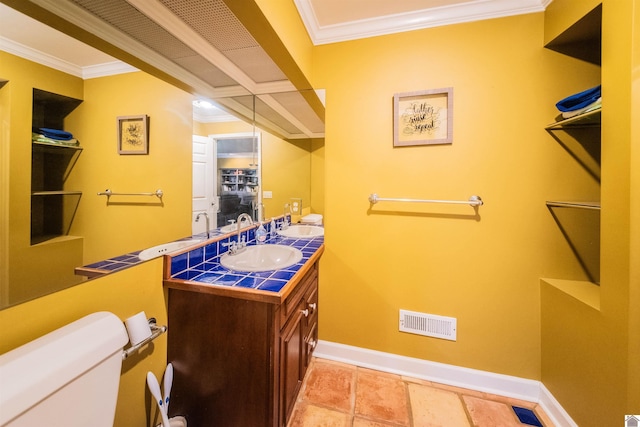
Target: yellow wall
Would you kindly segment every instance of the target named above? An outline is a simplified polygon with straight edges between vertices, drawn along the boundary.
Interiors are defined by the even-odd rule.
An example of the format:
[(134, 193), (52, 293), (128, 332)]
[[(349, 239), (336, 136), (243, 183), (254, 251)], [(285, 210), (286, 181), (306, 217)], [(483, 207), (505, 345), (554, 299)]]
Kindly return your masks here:
[[(84, 149), (68, 181), (68, 187), (81, 189), (84, 194), (70, 233), (85, 237), (85, 264), (142, 249), (191, 235), (192, 175), (191, 171), (192, 145), (192, 97), (187, 93), (142, 72), (86, 80), (84, 86), (84, 101), (68, 119), (66, 126), (77, 134)], [(117, 148), (117, 116), (149, 115), (149, 155), (119, 155)], [(108, 206), (106, 197), (96, 194), (108, 188), (115, 192), (129, 193), (163, 191), (162, 203), (155, 197), (112, 197)], [(114, 233), (128, 237), (124, 239), (113, 238)]]
[(323, 139), (319, 139), (311, 141), (311, 204), (310, 208), (312, 213), (316, 213), (323, 214), (324, 210), (324, 197), (325, 193), (324, 186), (325, 171), (324, 158), (324, 137)]
[[(8, 250), (6, 256), (8, 262), (1, 267), (6, 273), (4, 279), (10, 281), (11, 287), (0, 301), (0, 307), (26, 300), (59, 288), (63, 284), (75, 279), (73, 273), (73, 267), (82, 264), (82, 239), (59, 239), (32, 246), (30, 242), (31, 224), (30, 208), (31, 204), (31, 136), (33, 87), (78, 99), (83, 99), (83, 85), (80, 79), (25, 60), (0, 51), (0, 77), (9, 81), (2, 90), (6, 94), (7, 104), (10, 111), (10, 120), (6, 120), (5, 133), (11, 147), (7, 149), (8, 157), (4, 159), (8, 167), (2, 171), (2, 178), (8, 190), (8, 204), (1, 214), (8, 227), (8, 231), (5, 237)], [(42, 260), (36, 267), (31, 262), (34, 259)]]
[[(191, 95), (141, 72), (84, 81), (78, 78), (5, 53), (0, 51), (2, 57), (0, 75), (9, 81), (3, 90), (10, 93), (10, 107), (13, 114), (9, 126), (9, 139), (11, 143), (9, 171), (4, 171), (10, 186), (8, 221), (9, 225), (9, 279), (12, 283), (9, 298), (10, 303), (20, 302), (51, 291), (80, 278), (72, 273), (75, 267), (148, 247), (190, 235), (191, 187)], [(65, 128), (78, 138), (83, 150), (65, 185), (65, 189), (79, 190), (83, 193), (68, 237), (59, 238), (32, 246), (30, 242), (31, 144), (31, 101), (33, 87), (85, 101), (65, 119)], [(116, 116), (146, 114), (150, 116), (150, 155), (122, 156), (117, 153)], [(96, 194), (109, 188), (115, 192), (150, 192), (161, 188), (165, 194), (162, 205), (157, 198), (114, 198), (108, 207), (105, 197)], [(127, 239), (113, 238), (118, 235), (126, 235)], [(40, 259), (34, 268), (32, 259)]]
[[(596, 300), (600, 305), (594, 308), (546, 283), (542, 285), (542, 381), (580, 426), (616, 425), (623, 422), (625, 414), (637, 414), (640, 410), (640, 386), (637, 381), (640, 370), (640, 318), (636, 307), (640, 288), (640, 277), (637, 265), (639, 242), (638, 224), (640, 220), (638, 190), (640, 183), (636, 170), (640, 160), (638, 156), (638, 101), (640, 97), (637, 70), (639, 62), (638, 52), (640, 3), (636, 0), (625, 2), (605, 0), (603, 4), (602, 55), (602, 82), (603, 100), (602, 123), (602, 186), (601, 237), (601, 280)], [(557, 22), (563, 22), (567, 27), (572, 22), (564, 17), (578, 18), (590, 9), (569, 1), (555, 0), (547, 12), (547, 19), (554, 29)]]
[[(30, 245), (31, 101), (33, 87), (85, 100), (65, 122), (65, 128), (79, 137), (84, 150), (67, 182), (68, 187), (84, 191), (71, 233), (85, 238), (59, 240), (84, 243), (87, 263), (190, 235), (192, 126), (191, 96), (152, 77), (139, 73), (83, 81), (75, 77), (0, 52), (0, 78), (10, 80), (2, 89), (1, 103), (11, 112), (2, 114), (2, 139), (10, 142), (9, 160), (2, 158), (10, 167), (2, 171), (2, 188), (9, 188), (9, 204), (3, 204), (2, 221), (10, 234), (2, 239), (9, 247), (8, 264), (11, 275), (3, 268), (2, 278), (17, 286), (26, 285), (34, 288), (38, 276), (46, 278), (48, 283), (63, 275), (45, 262), (58, 257), (60, 250), (58, 244)], [(92, 312), (104, 310), (113, 312), (123, 320), (143, 310), (162, 324), (168, 323), (162, 281), (162, 259), (156, 260), (0, 311), (0, 324), (12, 326), (0, 328), (0, 354), (5, 352)], [(166, 363), (166, 335), (139, 355), (132, 357), (123, 364), (115, 426), (157, 425), (157, 415), (146, 391), (146, 372), (151, 370), (160, 378)], [(148, 156), (118, 156), (116, 146), (116, 116), (148, 114), (150, 118), (150, 151)], [(123, 192), (152, 191), (161, 187), (165, 192), (162, 206), (106, 205), (106, 199), (95, 194), (107, 188)], [(113, 201), (147, 202), (149, 198), (118, 200)], [(32, 266), (45, 266), (42, 270)]]
[[(327, 88), (326, 144), (313, 143), (306, 151), (312, 165), (310, 200), (321, 200), (326, 226), (326, 249), (321, 262), (321, 339), (450, 364), (541, 380), (581, 426), (599, 426), (620, 423), (624, 413), (640, 413), (640, 333), (640, 315), (634, 304), (640, 295), (640, 272), (636, 261), (639, 251), (640, 173), (631, 166), (640, 162), (637, 145), (640, 80), (631, 71), (639, 66), (638, 48), (630, 42), (638, 39), (639, 1), (605, 0), (602, 81), (606, 96), (603, 117), (603, 189), (542, 129), (555, 118), (555, 101), (601, 82), (600, 68), (542, 48), (543, 41), (572, 19), (562, 15), (546, 30), (542, 13), (457, 25), (315, 47), (311, 70), (304, 68), (316, 87)], [(150, 263), (0, 312), (0, 324), (17, 324), (16, 328), (0, 328), (1, 353), (89, 312), (105, 308), (124, 318), (142, 309), (162, 320), (159, 259)], [(541, 277), (587, 280), (546, 208), (545, 200), (597, 200), (602, 192), (602, 272), (599, 311), (540, 281)], [(454, 87), (453, 145), (396, 148), (392, 148), (393, 93), (446, 87)], [(123, 375), (117, 425), (142, 425), (142, 417), (145, 362), (159, 375), (165, 359), (163, 337), (153, 355)], [(398, 312), (400, 308), (457, 317), (458, 341), (451, 342), (397, 332)], [(486, 201), (476, 216), (469, 206), (414, 205), (386, 203), (371, 207), (366, 199), (374, 191), (385, 197), (464, 199), (475, 193)], [(575, 12), (563, 12), (569, 1), (555, 0), (550, 6), (573, 17)], [(198, 134), (230, 133), (201, 127)]]
[[(540, 277), (585, 278), (545, 205), (545, 201), (573, 197), (584, 200), (598, 199), (599, 186), (543, 129), (558, 115), (553, 104), (563, 97), (599, 83), (599, 67), (574, 63), (563, 56), (542, 48), (544, 14), (531, 14), (319, 46), (314, 57), (314, 84), (327, 90), (326, 142), (324, 150), (326, 249), (321, 262), (321, 339), (381, 351), (533, 379), (540, 379)], [(453, 145), (393, 148), (393, 94), (398, 93), (453, 86)], [(399, 308), (458, 318), (458, 340), (453, 342), (397, 332)], [(436, 199), (465, 199), (476, 193), (486, 201), (475, 216), (472, 207), (384, 203), (371, 207), (366, 198), (375, 191), (379, 196)]]
[[(291, 198), (303, 198), (303, 207), (308, 207), (311, 202), (311, 154), (309, 141), (293, 142), (283, 140), (267, 132), (257, 129), (261, 134), (262, 166), (261, 164), (262, 180), (261, 191), (272, 191), (273, 198), (261, 200), (264, 205), (264, 217), (268, 219), (274, 216), (279, 216), (283, 214), (284, 204), (289, 203)], [(203, 136), (253, 131), (252, 126), (243, 122), (231, 122), (229, 123), (199, 123), (194, 126), (194, 133)]]
[[(636, 166), (630, 168), (630, 216), (630, 230), (633, 230), (630, 237), (630, 245), (629, 260), (640, 260), (640, 233), (638, 229), (640, 218), (640, 170), (640, 147), (638, 143), (640, 139), (640, 75), (637, 71), (631, 74), (631, 88), (630, 92), (631, 100), (631, 132), (630, 141), (636, 141), (630, 144), (630, 151), (629, 164)], [(634, 380), (640, 377), (640, 310), (637, 310), (636, 302), (640, 300), (640, 265), (635, 261), (630, 263), (629, 296), (628, 300), (629, 308), (629, 357), (627, 413), (639, 413), (640, 403), (640, 381)], [(633, 0), (633, 9), (630, 13), (633, 23), (631, 37), (633, 41), (631, 55), (631, 70), (638, 70), (640, 66), (640, 49), (638, 45), (640, 38), (640, 4), (639, 0)]]
[[(111, 275), (105, 276), (46, 297), (0, 311), (0, 324), (6, 325), (0, 329), (0, 354), (19, 346), (93, 312), (102, 311), (112, 312), (123, 320), (143, 310), (150, 317), (156, 317), (159, 326), (167, 324), (167, 315), (162, 284), (162, 259), (156, 259)], [(166, 361), (166, 334), (153, 341), (153, 345), (147, 346), (144, 350), (124, 361), (121, 375), (115, 426), (120, 427), (158, 425), (147, 421), (151, 417), (156, 417), (155, 405), (147, 398), (146, 383), (146, 373), (151, 370), (158, 378), (162, 377)]]

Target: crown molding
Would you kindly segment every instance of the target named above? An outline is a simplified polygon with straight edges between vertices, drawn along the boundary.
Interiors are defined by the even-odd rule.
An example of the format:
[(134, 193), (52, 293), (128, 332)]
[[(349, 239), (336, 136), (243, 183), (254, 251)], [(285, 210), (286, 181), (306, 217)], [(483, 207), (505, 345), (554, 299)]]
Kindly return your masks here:
[(116, 61), (84, 67), (79, 66), (63, 60), (43, 52), (2, 37), (0, 37), (0, 50), (22, 58), (60, 71), (83, 79), (88, 79), (132, 72), (138, 71), (137, 69), (121, 61)]
[(112, 62), (104, 63), (90, 66), (82, 67), (83, 79), (88, 79), (122, 74), (139, 71), (138, 69), (125, 63), (121, 61), (114, 61)]
[(31, 48), (0, 36), (0, 50), (4, 51), (11, 54), (31, 61), (43, 65), (50, 67), (74, 76), (82, 78), (82, 68), (78, 66), (45, 53)]
[(478, 0), (456, 5), (439, 7), (337, 24), (321, 26), (318, 21), (310, 0), (294, 0), (296, 6), (314, 45), (319, 45), (416, 30), (454, 24), (539, 12), (543, 12), (552, 0)]

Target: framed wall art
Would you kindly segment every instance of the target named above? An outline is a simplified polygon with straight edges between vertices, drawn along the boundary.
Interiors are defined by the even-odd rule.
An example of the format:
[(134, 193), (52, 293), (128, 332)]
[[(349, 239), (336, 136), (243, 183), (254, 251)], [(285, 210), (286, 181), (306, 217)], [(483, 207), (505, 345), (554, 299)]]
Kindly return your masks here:
[(441, 144), (452, 144), (453, 116), (453, 88), (438, 89), (394, 94), (394, 146), (407, 146)]
[(118, 135), (118, 153), (122, 155), (148, 154), (149, 150), (149, 135), (148, 131), (149, 123), (149, 117), (146, 115), (138, 115), (136, 116), (123, 116), (117, 117)]

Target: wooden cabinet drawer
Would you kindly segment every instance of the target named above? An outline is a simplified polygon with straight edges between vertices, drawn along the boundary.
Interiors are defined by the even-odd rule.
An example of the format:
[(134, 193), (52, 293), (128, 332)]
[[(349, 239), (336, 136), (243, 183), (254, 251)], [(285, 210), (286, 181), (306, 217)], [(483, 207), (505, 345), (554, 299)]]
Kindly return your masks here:
[(315, 263), (302, 279), (300, 284), (296, 288), (286, 299), (281, 306), (280, 312), (281, 320), (281, 325), (285, 324), (289, 316), (292, 314), (302, 298), (304, 298), (309, 288), (317, 278), (317, 263)]

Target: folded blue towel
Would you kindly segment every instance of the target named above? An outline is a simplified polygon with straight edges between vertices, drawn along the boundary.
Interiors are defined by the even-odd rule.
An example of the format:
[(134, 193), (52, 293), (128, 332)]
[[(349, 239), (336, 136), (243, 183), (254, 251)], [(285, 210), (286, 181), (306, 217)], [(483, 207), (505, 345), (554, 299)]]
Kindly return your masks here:
[(601, 96), (601, 85), (598, 86), (570, 96), (559, 101), (556, 105), (559, 111), (564, 112), (573, 111), (578, 110), (587, 106), (593, 103), (598, 100)]
[(73, 135), (71, 133), (64, 131), (55, 129), (45, 128), (39, 128), (40, 132), (46, 137), (53, 139), (60, 140), (64, 141), (73, 139)]

